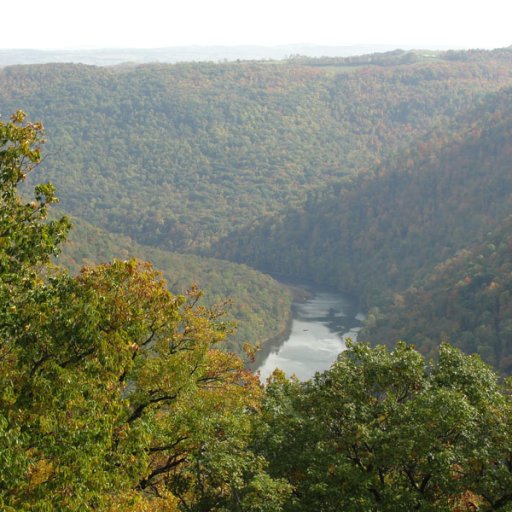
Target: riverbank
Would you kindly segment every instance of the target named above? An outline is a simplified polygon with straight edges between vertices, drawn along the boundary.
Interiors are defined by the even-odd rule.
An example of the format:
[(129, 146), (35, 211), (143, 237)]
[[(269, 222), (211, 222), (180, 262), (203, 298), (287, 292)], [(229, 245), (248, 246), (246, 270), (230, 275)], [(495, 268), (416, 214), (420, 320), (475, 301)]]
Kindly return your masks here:
[(266, 343), (257, 354), (255, 362), (251, 365), (251, 369), (260, 371), (262, 381), (266, 379), (275, 368), (281, 368), (289, 376), (295, 374), (300, 380), (306, 380), (312, 377), (315, 372), (328, 369), (345, 347), (345, 339), (349, 337), (356, 339), (363, 319), (355, 303), (346, 296), (320, 287), (294, 282), (293, 287), (294, 300), (291, 311), (291, 320), (285, 336), (278, 336)]
[(279, 347), (290, 337), (294, 315), (294, 309), (296, 304), (300, 304), (312, 299), (314, 295), (309, 286), (295, 282), (287, 282), (279, 281), (282, 285), (288, 289), (292, 296), (292, 303), (286, 319), (284, 328), (273, 336), (262, 342), (255, 356), (254, 361), (247, 364), (247, 368), (252, 371), (256, 371), (259, 367), (272, 351)]

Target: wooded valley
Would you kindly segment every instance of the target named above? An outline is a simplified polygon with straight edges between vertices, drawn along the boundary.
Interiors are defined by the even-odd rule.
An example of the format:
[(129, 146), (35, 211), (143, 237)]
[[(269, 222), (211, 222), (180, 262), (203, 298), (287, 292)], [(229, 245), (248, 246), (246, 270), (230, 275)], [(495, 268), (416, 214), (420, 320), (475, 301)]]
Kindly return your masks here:
[[(285, 61), (96, 66), (53, 64), (0, 68), (0, 177), (2, 209), (0, 243), (0, 509), (8, 511), (253, 511), (460, 511), (512, 510), (512, 395), (507, 377), (512, 373), (512, 48), (491, 51), (395, 52), (350, 58), (293, 58)], [(364, 328), (331, 369), (304, 383), (276, 371), (264, 387), (246, 365), (257, 344), (284, 333), (288, 327), (292, 295), (268, 274), (312, 281), (353, 295), (367, 314)]]

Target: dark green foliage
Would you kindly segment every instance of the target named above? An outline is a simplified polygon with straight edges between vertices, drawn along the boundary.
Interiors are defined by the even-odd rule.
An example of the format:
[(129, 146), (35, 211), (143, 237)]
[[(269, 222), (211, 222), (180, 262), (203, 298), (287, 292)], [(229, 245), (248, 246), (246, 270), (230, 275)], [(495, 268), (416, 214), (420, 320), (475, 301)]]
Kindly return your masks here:
[(510, 291), (512, 287), (512, 221), (509, 217), (492, 233), (486, 234), (484, 242), (459, 252), (453, 257), (438, 265), (428, 277), (407, 289), (391, 307), (382, 308), (374, 317), (375, 321), (368, 325), (362, 334), (365, 339), (373, 339), (376, 333), (389, 339), (407, 339), (414, 343), (425, 353), (432, 352), (440, 339), (445, 339), (469, 353), (477, 353), (509, 376), (512, 372), (512, 300)]
[(329, 370), (307, 383), (289, 382), (277, 374), (267, 387), (257, 446), (269, 460), (271, 474), (287, 478), (294, 487), (294, 494), (285, 509), (293, 512), (317, 510), (321, 512), (354, 511), (429, 511), (510, 510), (512, 499), (509, 490), (512, 484), (511, 401), (507, 390), (501, 387), (495, 374), (476, 356), (467, 356), (447, 345), (441, 347), (438, 363), (428, 362), (410, 346), (400, 342), (392, 352), (381, 346), (373, 349), (364, 344), (352, 345)]

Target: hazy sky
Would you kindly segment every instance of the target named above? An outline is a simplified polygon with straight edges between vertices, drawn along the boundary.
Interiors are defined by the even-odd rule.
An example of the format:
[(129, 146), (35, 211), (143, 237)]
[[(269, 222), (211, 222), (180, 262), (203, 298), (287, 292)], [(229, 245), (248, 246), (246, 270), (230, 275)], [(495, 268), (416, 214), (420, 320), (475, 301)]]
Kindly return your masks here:
[(442, 45), (489, 48), (512, 45), (512, 0), (349, 0), (142, 0), (24, 0), (20, 2), (5, 0), (1, 8), (0, 48), (39, 48), (44, 49), (118, 47), (157, 47), (191, 45), (214, 45), (312, 43), (334, 45), (380, 44), (413, 45), (419, 47)]

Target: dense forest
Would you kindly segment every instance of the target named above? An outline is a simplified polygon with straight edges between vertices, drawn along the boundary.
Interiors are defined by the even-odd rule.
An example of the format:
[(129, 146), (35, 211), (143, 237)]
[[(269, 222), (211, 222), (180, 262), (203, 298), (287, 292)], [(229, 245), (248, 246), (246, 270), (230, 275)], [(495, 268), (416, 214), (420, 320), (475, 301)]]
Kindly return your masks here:
[(289, 294), (268, 278), (242, 267), (191, 256), (183, 257), (168, 250), (225, 258), (270, 271), (324, 283), (355, 295), (371, 314), (364, 334), (368, 339), (394, 342), (394, 335), (414, 342), (427, 354), (432, 354), (441, 339), (452, 339), (463, 349), (477, 352), (507, 372), (508, 327), (501, 317), (508, 307), (490, 308), (474, 295), (472, 310), (480, 320), (477, 324), (430, 311), (430, 332), (399, 327), (420, 312), (419, 299), (411, 299), (411, 312), (403, 301), (435, 276), (436, 268), (464, 251), (473, 252), (510, 212), (509, 146), (512, 49), (488, 51), (416, 52), (399, 51), (358, 57), (314, 59), (298, 57), (283, 61), (101, 67), (67, 64), (11, 66), (0, 69), (0, 112), (4, 117), (20, 107), (45, 123), (48, 144), (39, 172), (58, 186), (62, 208), (76, 219), (77, 228), (61, 259), (75, 271), (83, 264), (132, 255), (152, 261), (164, 272), (173, 291), (178, 292), (194, 281), (205, 289), (208, 305), (226, 296), (233, 299), (232, 313), (240, 328), (228, 343), (233, 348), (267, 339), (282, 333), (289, 319)]
[(6, 116), (22, 107), (32, 118), (44, 120), (48, 141), (47, 155), (43, 167), (45, 174), (59, 189), (64, 210), (110, 231), (132, 236), (137, 242), (181, 251), (208, 246), (211, 241), (263, 216), (304, 200), (308, 192), (318, 190), (348, 174), (370, 167), (391, 152), (427, 136), (433, 129), (443, 133), (452, 118), (484, 101), (485, 95), (512, 85), (511, 50), (464, 57), (389, 66), (317, 66), (290, 62), (157, 65), (105, 68), (81, 65), (44, 65), (7, 67), (0, 70), (0, 111)]
[(403, 293), (395, 295), (393, 304), (375, 311), (371, 324), (367, 324), (363, 335), (365, 339), (373, 339), (377, 334), (387, 340), (409, 339), (425, 352), (433, 353), (440, 340), (448, 340), (468, 353), (477, 353), (508, 375), (512, 374), (512, 302), (510, 294), (512, 287), (512, 216), (502, 220), (497, 229), (486, 234), (482, 242), (460, 252), (437, 265), (427, 278), (407, 288)]
[[(511, 161), (512, 149), (512, 90), (506, 89), (495, 95), (490, 95), (480, 107), (469, 111), (454, 120), (449, 131), (433, 131), (423, 140), (391, 155), (379, 165), (317, 193), (311, 194), (305, 204), (255, 222), (250, 229), (240, 230), (219, 243), (218, 255), (246, 262), (266, 271), (286, 272), (337, 286), (357, 295), (370, 312), (363, 336), (392, 342), (402, 338), (415, 343), (425, 353), (432, 354), (441, 339), (451, 340), (468, 353), (477, 352), (489, 361), (509, 373), (512, 342), (509, 323), (510, 303), (507, 290), (510, 256), (509, 248), (512, 183)], [(455, 265), (461, 265), (459, 279), (453, 281)], [(459, 288), (455, 283), (469, 281), (468, 287)], [(417, 310), (420, 301), (427, 310)]]

